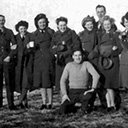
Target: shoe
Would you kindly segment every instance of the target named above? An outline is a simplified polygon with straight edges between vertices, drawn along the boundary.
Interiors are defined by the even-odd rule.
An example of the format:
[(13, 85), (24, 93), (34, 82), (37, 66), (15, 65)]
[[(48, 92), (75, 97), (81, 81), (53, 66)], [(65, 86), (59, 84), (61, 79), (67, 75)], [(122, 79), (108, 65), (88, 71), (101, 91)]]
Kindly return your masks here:
[(15, 106), (9, 106), (9, 109), (12, 110), (20, 110)]
[(16, 106), (19, 107), (22, 109), (26, 107), (22, 104), (24, 103), (20, 103)]
[(29, 108), (27, 103), (25, 103), (24, 107), (27, 108)]
[(50, 103), (48, 106), (47, 104), (47, 109), (52, 109), (52, 105)]
[(48, 107), (45, 105), (43, 103), (40, 109), (41, 110), (46, 109)]
[(115, 107), (108, 107), (107, 110), (107, 112), (112, 113), (116, 111)]

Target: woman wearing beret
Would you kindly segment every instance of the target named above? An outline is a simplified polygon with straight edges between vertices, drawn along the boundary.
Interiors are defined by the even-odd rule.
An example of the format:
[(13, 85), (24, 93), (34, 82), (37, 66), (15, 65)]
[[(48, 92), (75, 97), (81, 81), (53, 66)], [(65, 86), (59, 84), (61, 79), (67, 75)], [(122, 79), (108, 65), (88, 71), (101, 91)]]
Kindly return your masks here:
[(36, 30), (33, 34), (34, 46), (35, 50), (34, 65), (34, 87), (39, 88), (41, 88), (41, 92), (42, 98), (43, 103), (40, 109), (42, 110), (45, 109), (51, 109), (52, 107), (52, 97), (53, 99), (52, 93), (54, 84), (55, 76), (55, 58), (50, 49), (51, 47), (51, 43), (52, 37), (55, 31), (48, 27), (48, 23), (49, 23), (48, 19), (45, 14), (41, 13), (36, 16), (34, 20), (35, 21), (35, 25), (37, 29)]
[[(82, 43), (82, 49), (84, 50), (85, 54), (85, 55), (87, 58), (93, 49), (94, 49), (98, 42), (97, 35), (95, 29), (94, 30), (95, 25), (95, 21), (94, 17), (90, 17), (89, 15), (83, 19), (82, 22), (82, 26), (84, 29), (83, 31), (79, 33), (79, 36)], [(97, 65), (97, 59), (93, 59), (95, 60), (90, 60), (96, 67)]]
[(123, 50), (121, 54), (120, 63), (120, 86), (127, 90), (128, 88), (128, 11), (122, 18), (121, 24), (122, 24), (125, 29), (121, 34), (120, 36), (121, 40), (121, 43)]
[[(100, 81), (104, 87), (107, 91), (106, 95), (107, 107), (108, 107), (107, 110), (111, 112), (112, 111), (116, 109), (116, 106), (115, 101), (116, 103), (115, 95), (116, 97), (114, 90), (118, 89), (119, 71), (119, 54), (120, 54), (122, 49), (120, 44), (119, 41), (118, 35), (119, 35), (112, 27), (112, 26), (114, 23), (114, 19), (106, 15), (103, 19), (102, 28), (102, 33), (99, 33), (98, 36), (98, 44), (96, 48), (95, 49), (95, 57), (98, 52), (98, 67), (100, 71), (102, 78)], [(112, 64), (109, 63), (113, 62), (112, 63)], [(110, 60), (112, 61), (107, 61)]]
[[(16, 82), (16, 91), (20, 92), (21, 93), (19, 101), (19, 104), (18, 104), (21, 108), (26, 107), (26, 108), (28, 107), (27, 98), (27, 93), (28, 89), (30, 89), (32, 85), (32, 81), (33, 77), (32, 79), (33, 71), (33, 52), (32, 48), (30, 48), (29, 44), (31, 41), (31, 34), (27, 31), (28, 27), (28, 22), (24, 21), (19, 21), (16, 25), (15, 27), (17, 32), (19, 33), (15, 36), (17, 44), (17, 59), (16, 74), (15, 78)], [(24, 101), (24, 105), (23, 103)]]
[(54, 35), (52, 41), (52, 51), (56, 56), (56, 78), (55, 82), (56, 90), (59, 91), (60, 89), (60, 78), (62, 74), (64, 68), (67, 63), (72, 60), (71, 53), (72, 55), (72, 49), (77, 48), (79, 48), (81, 45), (77, 35), (76, 35), (75, 31), (70, 29), (69, 27), (68, 29), (67, 22), (68, 24), (68, 19), (64, 17), (60, 17), (56, 19), (56, 22), (58, 30)]

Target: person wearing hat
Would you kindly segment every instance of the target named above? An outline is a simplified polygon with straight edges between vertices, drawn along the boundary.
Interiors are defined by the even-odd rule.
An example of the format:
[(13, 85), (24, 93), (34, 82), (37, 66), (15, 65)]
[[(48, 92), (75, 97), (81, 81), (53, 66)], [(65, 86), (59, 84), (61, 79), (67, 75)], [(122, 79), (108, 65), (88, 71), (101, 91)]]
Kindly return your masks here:
[(27, 30), (29, 25), (27, 21), (20, 20), (15, 26), (16, 31), (18, 32), (16, 36), (15, 37), (17, 44), (17, 64), (15, 70), (15, 90), (20, 93), (21, 93), (19, 100), (19, 103), (16, 105), (19, 106), (21, 108), (28, 108), (27, 96), (27, 92), (30, 87), (32, 86), (33, 64), (33, 59), (34, 55), (33, 51), (33, 47), (30, 47), (31, 39), (31, 32), (30, 34)]
[[(74, 49), (72, 55), (73, 61), (66, 64), (66, 65), (63, 72), (61, 77), (60, 84), (62, 95), (62, 101), (59, 112), (61, 114), (67, 114), (72, 112), (76, 112), (76, 110), (74, 106), (76, 102), (80, 102), (82, 104), (81, 109), (82, 110), (84, 114), (90, 113), (92, 111), (92, 107), (91, 104), (93, 104), (92, 101), (94, 102), (93, 97), (93, 93), (94, 93), (96, 88), (97, 88), (98, 81), (100, 77), (100, 76), (90, 62), (86, 61), (83, 61), (83, 51), (80, 49)], [(89, 73), (92, 77), (92, 84), (91, 89), (88, 84)], [(66, 83), (67, 79), (69, 82), (69, 89), (67, 92), (66, 87)]]
[[(93, 50), (98, 43), (97, 35), (95, 29), (94, 30), (95, 26), (94, 28), (95, 24), (95, 20), (93, 16), (92, 17), (88, 15), (88, 16), (83, 19), (82, 22), (82, 26), (84, 29), (83, 31), (78, 34), (80, 38), (82, 44), (82, 48), (85, 53), (85, 57), (87, 57), (89, 59), (88, 57), (90, 52)], [(93, 65), (97, 66), (97, 59), (93, 59), (95, 60), (90, 60)]]
[(114, 19), (109, 16), (105, 15), (103, 19), (102, 28), (103, 28), (102, 33), (99, 33), (98, 36), (98, 44), (94, 51), (94, 56), (97, 56), (98, 53), (98, 68), (100, 72), (101, 78), (100, 82), (102, 87), (103, 86), (106, 90), (106, 95), (107, 109), (108, 111), (112, 111), (116, 109), (118, 104), (116, 100), (118, 99), (114, 97), (118, 96), (115, 94), (115, 90), (118, 90), (119, 86), (119, 54), (120, 54), (122, 50), (121, 46), (119, 42), (119, 36), (118, 38), (119, 33), (114, 31), (112, 27), (112, 26), (114, 23)]
[(43, 102), (40, 108), (41, 110), (46, 109), (50, 109), (52, 108), (53, 96), (53, 87), (55, 83), (55, 58), (50, 49), (51, 47), (51, 43), (54, 32), (54, 30), (48, 27), (49, 22), (48, 19), (45, 14), (41, 13), (34, 18), (35, 26), (36, 26), (36, 30), (33, 34), (32, 36), (34, 43), (35, 54), (34, 59), (34, 85), (32, 85), (36, 88), (41, 88), (42, 102)]
[(79, 39), (78, 36), (75, 31), (71, 29), (67, 26), (68, 22), (68, 19), (66, 17), (62, 17), (62, 16), (58, 18), (57, 17), (56, 22), (58, 30), (59, 31), (56, 31), (53, 37), (52, 42), (52, 51), (55, 56), (56, 54), (56, 76), (55, 83), (56, 89), (59, 93), (60, 89), (60, 80), (63, 70), (65, 66), (68, 62), (72, 61), (71, 52), (72, 54), (72, 49), (81, 47), (81, 44)]
[(121, 22), (121, 23), (125, 29), (125, 30), (121, 33), (120, 38), (121, 42), (120, 40), (123, 49), (121, 54), (120, 63), (120, 87), (124, 88), (124, 89), (128, 90), (128, 12), (122, 17)]
[(5, 27), (5, 16), (0, 14), (0, 108), (3, 107), (3, 78), (5, 78), (5, 83), (7, 98), (8, 106), (10, 110), (15, 110), (17, 109), (15, 105), (14, 104), (14, 89), (15, 79), (14, 75), (15, 63), (14, 65), (16, 46), (17, 46), (16, 43), (13, 32), (12, 31), (12, 30)]

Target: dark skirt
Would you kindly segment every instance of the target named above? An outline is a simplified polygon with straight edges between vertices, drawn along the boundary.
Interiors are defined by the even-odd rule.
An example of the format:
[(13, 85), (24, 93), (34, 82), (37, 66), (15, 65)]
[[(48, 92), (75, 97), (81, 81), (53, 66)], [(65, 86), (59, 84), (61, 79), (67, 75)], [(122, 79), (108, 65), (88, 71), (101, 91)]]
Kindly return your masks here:
[(103, 82), (104, 88), (109, 89), (118, 89), (119, 87), (119, 57), (115, 57), (111, 58), (113, 62), (113, 66), (109, 69), (105, 70), (100, 67), (99, 68), (99, 69), (101, 73), (103, 80), (100, 80)]
[(48, 52), (44, 54), (41, 54), (43, 55), (39, 57), (34, 60), (34, 87), (37, 88), (52, 88), (54, 86), (55, 76), (55, 58), (53, 54), (49, 52)]

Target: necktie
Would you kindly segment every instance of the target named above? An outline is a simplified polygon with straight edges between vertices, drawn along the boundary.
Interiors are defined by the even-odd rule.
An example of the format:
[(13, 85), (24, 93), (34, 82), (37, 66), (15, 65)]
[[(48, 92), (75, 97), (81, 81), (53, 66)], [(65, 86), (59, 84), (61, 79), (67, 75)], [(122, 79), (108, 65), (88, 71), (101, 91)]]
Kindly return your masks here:
[(22, 40), (23, 42), (25, 38), (25, 37), (23, 35)]
[(0, 28), (0, 35), (2, 35), (2, 30)]

